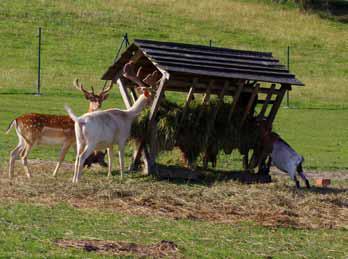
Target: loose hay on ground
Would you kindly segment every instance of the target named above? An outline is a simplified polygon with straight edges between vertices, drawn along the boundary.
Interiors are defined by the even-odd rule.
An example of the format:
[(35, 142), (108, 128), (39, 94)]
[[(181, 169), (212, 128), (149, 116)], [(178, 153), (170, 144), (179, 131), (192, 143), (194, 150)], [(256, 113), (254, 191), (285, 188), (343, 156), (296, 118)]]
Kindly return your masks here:
[(150, 177), (143, 177), (135, 175), (128, 175), (123, 183), (119, 182), (119, 178), (107, 179), (105, 174), (96, 174), (86, 172), (85, 178), (77, 185), (70, 184), (71, 170), (63, 171), (55, 180), (44, 166), (39, 166), (35, 175), (29, 182), (24, 175), (17, 176), (11, 181), (5, 177), (0, 178), (2, 201), (29, 202), (47, 204), (51, 205), (61, 202), (66, 202), (72, 206), (87, 209), (94, 209), (113, 210), (129, 214), (165, 217), (175, 219), (181, 219), (202, 220), (227, 224), (248, 221), (255, 222), (261, 225), (275, 227), (279, 226), (288, 227), (313, 229), (324, 228), (348, 228), (348, 199), (347, 180), (340, 181), (338, 176), (331, 188), (296, 189), (286, 176), (273, 175), (275, 182), (270, 184), (243, 185), (237, 182), (228, 181), (202, 182), (194, 184), (184, 184), (173, 182), (155, 180)]

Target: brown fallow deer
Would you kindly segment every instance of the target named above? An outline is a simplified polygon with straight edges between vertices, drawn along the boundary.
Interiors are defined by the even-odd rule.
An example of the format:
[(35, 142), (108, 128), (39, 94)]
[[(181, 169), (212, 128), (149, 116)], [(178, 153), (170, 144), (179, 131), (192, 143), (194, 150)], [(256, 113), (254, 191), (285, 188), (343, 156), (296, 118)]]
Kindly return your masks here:
[[(55, 177), (61, 165), (64, 160), (65, 156), (71, 145), (76, 142), (74, 127), (74, 123), (69, 116), (59, 115), (49, 115), (45, 114), (29, 113), (30, 114), (25, 114), (13, 120), (10, 124), (6, 132), (7, 134), (14, 126), (18, 136), (19, 142), (15, 149), (11, 151), (9, 163), (9, 177), (11, 178), (13, 175), (15, 160), (20, 157), (25, 171), (28, 178), (30, 178), (31, 174), (27, 160), (28, 155), (33, 146), (42, 144), (49, 145), (61, 145), (61, 148), (58, 162), (53, 173)], [(74, 82), (75, 87), (79, 90), (82, 91), (85, 97), (89, 102), (89, 107), (88, 112), (92, 112), (100, 109), (102, 104), (108, 97), (108, 93), (112, 87), (112, 83), (109, 87), (104, 86), (102, 90), (99, 94), (95, 94), (92, 86), (92, 91), (87, 91), (79, 82), (77, 78)]]

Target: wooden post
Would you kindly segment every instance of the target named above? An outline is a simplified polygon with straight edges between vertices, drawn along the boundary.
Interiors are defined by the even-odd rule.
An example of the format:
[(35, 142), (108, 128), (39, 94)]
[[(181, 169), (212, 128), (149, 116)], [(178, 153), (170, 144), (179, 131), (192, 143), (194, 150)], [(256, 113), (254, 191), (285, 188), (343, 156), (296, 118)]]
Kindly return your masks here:
[(132, 105), (131, 97), (130, 97), (127, 89), (122, 78), (118, 78), (117, 80), (117, 84), (118, 84), (121, 95), (124, 103), (127, 109), (129, 109)]
[(43, 28), (39, 27), (38, 38), (39, 39), (38, 42), (38, 72), (37, 89), (37, 94), (35, 95), (39, 96), (41, 95), (41, 91), (40, 93), (41, 87), (41, 35), (42, 29)]
[[(156, 95), (151, 108), (148, 125), (148, 130), (152, 133), (154, 128), (155, 127), (156, 127), (155, 121), (155, 117), (157, 113), (162, 97), (163, 97), (166, 80), (165, 76), (163, 76), (161, 80), (160, 84), (157, 90)], [(149, 172), (145, 172), (148, 174), (152, 172), (156, 171), (155, 164), (155, 154), (151, 151), (154, 151), (150, 149), (150, 151), (148, 155), (145, 153), (146, 156), (148, 156), (148, 164), (149, 164), (148, 168)], [(134, 158), (132, 168), (139, 160), (142, 152), (145, 147), (145, 140), (142, 140), (137, 150)], [(154, 144), (155, 140), (152, 135), (152, 134), (147, 134), (145, 135), (150, 135), (151, 139), (150, 140), (150, 147), (155, 145)]]
[(155, 146), (156, 140), (154, 134), (156, 126), (156, 122), (155, 118), (157, 113), (160, 106), (161, 101), (164, 94), (164, 92), (165, 84), (167, 80), (165, 76), (163, 75), (160, 82), (159, 86), (156, 92), (156, 95), (151, 108), (150, 112), (148, 129), (150, 130), (150, 141), (149, 168), (149, 172), (147, 173), (154, 173), (154, 171), (157, 175), (156, 163), (155, 165), (156, 155), (154, 151), (153, 148)]
[(256, 84), (256, 86), (254, 88), (248, 103), (241, 121), (240, 126), (241, 127), (243, 126), (246, 120), (251, 108), (256, 97), (257, 96), (260, 85), (258, 84)]
[(260, 117), (262, 118), (267, 110), (268, 105), (270, 101), (274, 90), (276, 86), (275, 84), (272, 84), (270, 88), (269, 92), (266, 97), (265, 101), (259, 114), (259, 118)]

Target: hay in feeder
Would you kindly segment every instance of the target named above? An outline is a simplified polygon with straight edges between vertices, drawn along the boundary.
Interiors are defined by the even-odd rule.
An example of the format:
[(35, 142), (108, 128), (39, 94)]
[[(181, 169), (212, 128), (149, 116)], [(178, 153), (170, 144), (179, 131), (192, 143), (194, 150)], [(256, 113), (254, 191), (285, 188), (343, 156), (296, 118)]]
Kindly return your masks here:
[[(172, 150), (174, 146), (178, 146), (183, 153), (184, 159), (191, 165), (195, 162), (200, 155), (208, 151), (216, 156), (220, 150), (224, 150), (225, 153), (230, 154), (234, 149), (238, 149), (241, 154), (246, 154), (250, 149), (254, 149), (259, 141), (259, 132), (254, 117), (249, 117), (241, 128), (240, 123), (244, 112), (237, 109), (232, 116), (231, 121), (227, 121), (227, 115), (231, 108), (231, 104), (225, 103), (219, 103), (214, 100), (205, 105), (195, 102), (191, 102), (183, 119), (183, 108), (165, 99), (162, 103), (157, 115), (157, 126), (155, 134), (157, 140), (156, 147), (157, 151), (166, 150)], [(150, 110), (145, 110), (135, 121), (132, 126), (131, 137), (137, 141), (144, 139), (148, 141), (147, 130), (149, 114)], [(217, 115), (213, 125), (209, 125), (214, 113), (217, 108)]]

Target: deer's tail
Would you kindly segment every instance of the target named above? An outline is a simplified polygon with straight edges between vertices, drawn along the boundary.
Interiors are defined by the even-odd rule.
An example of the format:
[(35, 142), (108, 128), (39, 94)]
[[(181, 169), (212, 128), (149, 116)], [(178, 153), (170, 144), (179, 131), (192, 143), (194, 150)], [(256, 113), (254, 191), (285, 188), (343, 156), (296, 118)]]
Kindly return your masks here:
[(12, 120), (5, 132), (7, 135), (13, 127), (16, 126), (16, 119)]

